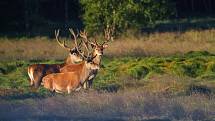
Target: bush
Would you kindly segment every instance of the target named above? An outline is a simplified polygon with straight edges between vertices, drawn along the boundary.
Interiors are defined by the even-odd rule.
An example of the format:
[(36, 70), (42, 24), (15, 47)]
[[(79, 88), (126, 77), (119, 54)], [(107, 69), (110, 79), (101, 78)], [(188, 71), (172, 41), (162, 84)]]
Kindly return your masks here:
[(205, 72), (206, 68), (204, 65), (204, 64), (196, 62), (192, 62), (194, 63), (187, 65), (183, 65), (184, 73), (184, 74), (189, 76), (192, 77), (196, 77), (201, 75)]
[(129, 69), (128, 70), (128, 74), (133, 77), (138, 78), (138, 79), (143, 78), (149, 73), (149, 69), (144, 66), (135, 66)]
[(86, 28), (89, 32), (99, 32), (104, 29), (107, 25), (112, 25), (115, 29), (120, 31), (125, 30), (131, 28), (137, 28), (142, 27), (148, 25), (152, 25), (156, 20), (160, 20), (166, 18), (171, 14), (173, 10), (173, 6), (171, 4), (170, 0), (161, 0), (157, 1), (153, 0), (104, 0), (106, 1), (100, 0), (81, 0), (80, 2), (84, 9), (84, 13), (83, 17)]
[(207, 51), (191, 51), (185, 54), (186, 57), (191, 57), (204, 56), (214, 56), (214, 54), (212, 54)]

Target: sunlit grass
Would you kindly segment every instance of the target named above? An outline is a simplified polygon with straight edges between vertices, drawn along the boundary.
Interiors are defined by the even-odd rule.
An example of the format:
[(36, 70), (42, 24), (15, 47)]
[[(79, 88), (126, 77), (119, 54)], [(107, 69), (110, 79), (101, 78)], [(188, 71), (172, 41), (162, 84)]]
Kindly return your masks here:
[(139, 121), (143, 120), (147, 121), (158, 120), (162, 120), (166, 121), (173, 120), (191, 121), (198, 120), (214, 120), (214, 113), (215, 107), (214, 102), (214, 98), (208, 98), (202, 95), (182, 96), (172, 96), (160, 94), (160, 95), (148, 93), (143, 90), (139, 89), (129, 89), (131, 90), (120, 91), (116, 93), (107, 93), (103, 92), (91, 91), (84, 92), (84, 91), (73, 93), (73, 95), (57, 95), (44, 98), (31, 98), (25, 99), (22, 98), (11, 101), (4, 100), (0, 100), (0, 118), (3, 120), (85, 120), (93, 120), (97, 121), (107, 119), (112, 121), (117, 120), (123, 120), (128, 121), (132, 120)]
[[(167, 56), (176, 54), (180, 54), (182, 55), (190, 51), (207, 51), (211, 53), (215, 53), (215, 31), (213, 28), (208, 30), (191, 30), (183, 32), (157, 32), (149, 34), (133, 34), (129, 33), (115, 39), (115, 41), (109, 43), (109, 47), (105, 51), (105, 55), (113, 57), (120, 56), (120, 57), (125, 56), (133, 56), (137, 57), (142, 56)], [(57, 44), (56, 40), (45, 37), (36, 37), (34, 38), (1, 38), (0, 41), (1, 42), (0, 47), (0, 54), (1, 60), (6, 60), (11, 59), (15, 60), (18, 59), (23, 60), (40, 59), (38, 60), (58, 59), (63, 60), (68, 54), (68, 52)], [(73, 41), (72, 43), (69, 38), (67, 41), (68, 45), (72, 47)], [(62, 38), (65, 39), (67, 38)]]
[[(124, 90), (130, 88), (141, 88), (144, 90), (153, 92), (157, 93), (161, 93), (184, 94), (192, 93), (191, 86), (200, 86), (202, 88), (194, 91), (200, 91), (200, 94), (203, 87), (206, 90), (211, 90), (204, 93), (215, 93), (215, 57), (214, 55), (204, 51), (200, 51), (198, 52), (190, 52), (181, 56), (155, 57), (137, 57), (109, 58), (104, 58), (104, 61), (102, 63), (102, 67), (93, 83), (94, 89), (107, 91), (114, 92), (120, 90)], [(50, 63), (48, 64), (57, 63), (61, 63), (64, 61), (57, 61), (52, 60), (48, 61), (39, 61), (35, 62), (29, 61), (5, 61), (0, 63), (1, 76), (0, 79), (0, 87), (3, 89), (21, 89), (29, 91), (29, 78), (27, 74), (27, 66), (34, 63)]]

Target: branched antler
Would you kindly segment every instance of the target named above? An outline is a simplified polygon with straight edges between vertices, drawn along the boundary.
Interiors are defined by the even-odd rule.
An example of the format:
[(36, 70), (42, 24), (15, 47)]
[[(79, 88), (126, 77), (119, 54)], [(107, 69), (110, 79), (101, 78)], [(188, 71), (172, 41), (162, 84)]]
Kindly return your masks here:
[[(86, 44), (85, 47), (87, 51), (87, 55), (88, 56), (84, 55), (84, 51), (83, 53), (79, 51), (79, 49), (76, 50), (80, 53), (79, 54), (83, 57), (83, 59), (87, 60), (88, 59), (90, 55), (89, 49)], [(69, 29), (70, 32), (73, 36), (75, 43), (76, 46), (78, 46), (77, 39), (78, 35), (76, 35), (74, 31), (72, 30), (74, 29)], [(83, 34), (82, 36), (80, 32), (80, 35), (82, 38)], [(86, 37), (87, 37), (87, 36), (86, 35)], [(84, 43), (85, 45), (85, 42)]]
[(64, 48), (68, 50), (69, 50), (73, 49), (69, 47), (65, 44), (65, 39), (62, 44), (59, 39), (59, 34), (60, 30), (58, 29), (59, 30), (55, 30), (55, 37), (59, 45)]

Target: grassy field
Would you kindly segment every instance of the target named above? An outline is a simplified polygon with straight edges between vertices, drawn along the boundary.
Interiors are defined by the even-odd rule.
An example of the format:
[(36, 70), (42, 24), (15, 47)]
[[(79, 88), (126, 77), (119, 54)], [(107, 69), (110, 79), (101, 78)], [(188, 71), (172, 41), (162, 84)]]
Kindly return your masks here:
[[(29, 79), (27, 73), (27, 68), (30, 64), (41, 63), (45, 63), (49, 64), (56, 63), (63, 63), (63, 59), (67, 56), (67, 52), (59, 46), (55, 40), (46, 37), (26, 38), (0, 38), (0, 53), (0, 119), (10, 120), (7, 114), (12, 113), (20, 120), (33, 120), (34, 117), (42, 117), (36, 120), (65, 120), (70, 119), (85, 120), (90, 117), (93, 120), (152, 120), (207, 120), (214, 120), (215, 106), (214, 102), (215, 84), (215, 29), (208, 30), (190, 30), (186, 32), (169, 32), (145, 34), (138, 34), (131, 36), (125, 34), (111, 43), (105, 52), (105, 56), (102, 60), (102, 66), (93, 84), (93, 90), (83, 90), (80, 92), (76, 92), (71, 95), (64, 94), (62, 95), (52, 93), (41, 87), (37, 92), (29, 87)], [(36, 113), (25, 116), (18, 111), (25, 109)], [(5, 114), (3, 108), (9, 109)], [(99, 112), (99, 117), (94, 115)], [(56, 112), (53, 110), (59, 110)], [(51, 115), (54, 117), (49, 117)]]
[[(132, 31), (125, 34), (121, 37), (115, 39), (115, 41), (110, 43), (108, 48), (105, 51), (105, 55), (109, 57), (118, 57), (131, 56), (135, 57), (156, 56), (166, 56), (178, 54), (182, 55), (190, 51), (207, 51), (211, 53), (215, 53), (215, 29), (211, 29), (207, 30), (191, 30), (183, 32), (164, 32), (160, 33), (156, 32), (155, 33), (147, 34), (141, 33), (131, 35)], [(45, 37), (36, 37), (34, 38), (0, 38), (0, 54), (1, 60), (18, 60), (16, 59), (23, 60), (49, 60), (58, 59), (62, 60), (69, 54), (62, 48), (57, 44), (56, 40)], [(68, 45), (71, 45), (71, 40), (68, 39)], [(62, 38), (65, 39), (67, 38)]]
[[(102, 67), (99, 73), (94, 82), (94, 88), (98, 90), (104, 90), (110, 92), (116, 92), (119, 90), (124, 90), (128, 88), (142, 88), (143, 90), (151, 92), (166, 93), (185, 94), (195, 92), (210, 94), (214, 93), (215, 89), (215, 56), (205, 51), (200, 51), (198, 52), (190, 52), (181, 56), (155, 57), (138, 57), (108, 58), (104, 58)], [(34, 63), (62, 63), (62, 61), (55, 61), (51, 60), (49, 61), (6, 61), (0, 63), (0, 81), (1, 95), (4, 95), (7, 89), (17, 90), (19, 92), (26, 93), (30, 91), (28, 86), (29, 84), (27, 72), (27, 66)]]
[(64, 120), (69, 121), (73, 120), (77, 121), (174, 121), (178, 120), (183, 121), (211, 121), (215, 119), (214, 113), (215, 107), (215, 102), (214, 98), (209, 99), (201, 95), (185, 96), (175, 96), (164, 97), (163, 95), (159, 95), (149, 94), (139, 89), (123, 91), (116, 93), (108, 93), (93, 91), (83, 91), (74, 93), (71, 95), (57, 95), (51, 96), (44, 98), (31, 98), (16, 100), (17, 101), (0, 100), (0, 119), (5, 121), (6, 120), (25, 120), (34, 121), (55, 120), (60, 121)]

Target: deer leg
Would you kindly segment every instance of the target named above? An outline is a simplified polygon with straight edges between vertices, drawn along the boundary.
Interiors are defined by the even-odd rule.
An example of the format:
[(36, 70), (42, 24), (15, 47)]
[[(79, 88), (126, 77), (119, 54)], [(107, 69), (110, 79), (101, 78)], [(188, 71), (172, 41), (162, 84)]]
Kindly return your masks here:
[(70, 94), (71, 93), (71, 89), (68, 89), (68, 94)]
[(64, 92), (58, 91), (60, 90), (55, 90), (55, 92), (62, 94)]
[(89, 87), (87, 88), (92, 88), (93, 79), (95, 78), (95, 75), (91, 75), (88, 79), (88, 81), (86, 82), (88, 82), (87, 86)]
[(32, 80), (30, 80), (30, 86), (34, 86), (34, 81)]
[(88, 81), (85, 81), (83, 85), (83, 88), (86, 89), (87, 89)]
[(94, 79), (92, 79), (88, 81), (88, 88), (92, 88), (93, 80)]
[(30, 86), (33, 86), (34, 84), (33, 80), (34, 80), (33, 76), (33, 72), (28, 69), (28, 75), (30, 79)]
[(80, 85), (79, 87), (74, 90), (76, 91), (80, 91), (81, 87)]

